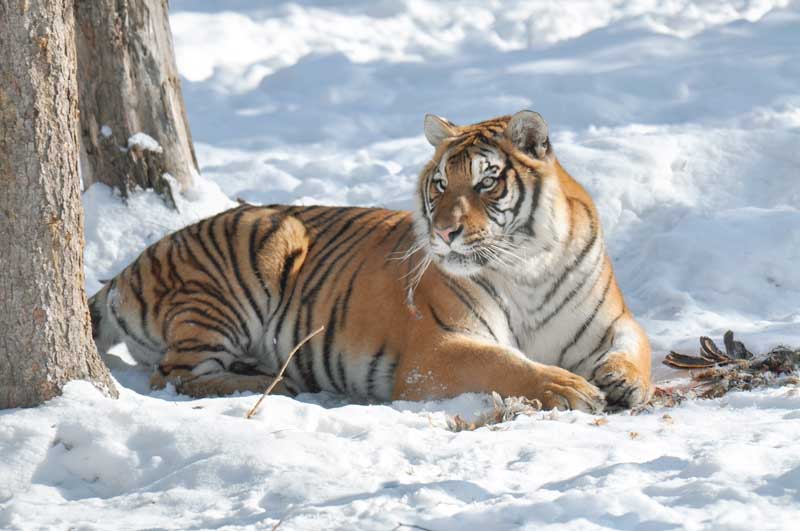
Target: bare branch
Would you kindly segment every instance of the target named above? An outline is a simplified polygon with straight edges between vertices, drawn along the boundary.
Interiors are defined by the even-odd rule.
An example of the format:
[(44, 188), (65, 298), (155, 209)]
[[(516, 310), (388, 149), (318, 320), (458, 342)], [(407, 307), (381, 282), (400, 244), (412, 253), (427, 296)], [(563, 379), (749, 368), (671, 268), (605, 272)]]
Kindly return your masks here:
[(276, 377), (270, 385), (258, 400), (254, 406), (249, 410), (245, 416), (246, 419), (250, 419), (255, 413), (263, 400), (275, 387), (283, 378), (283, 376), (291, 360), (296, 353), (305, 343), (324, 330), (325, 326), (322, 326), (307, 336), (295, 346), (288, 356)]

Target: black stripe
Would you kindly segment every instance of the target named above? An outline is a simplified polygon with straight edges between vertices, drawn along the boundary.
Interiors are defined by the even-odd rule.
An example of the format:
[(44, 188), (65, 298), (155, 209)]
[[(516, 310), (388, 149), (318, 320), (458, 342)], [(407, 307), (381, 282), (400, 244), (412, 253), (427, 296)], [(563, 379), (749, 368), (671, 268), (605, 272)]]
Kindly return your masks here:
[[(296, 282), (292, 284), (289, 295), (282, 297), (281, 305), (277, 307), (274, 313), (270, 318), (270, 324), (275, 316), (280, 310), (280, 315), (276, 321), (274, 337), (279, 338), (286, 320), (287, 314), (294, 301), (294, 296), (300, 282)], [(292, 363), (286, 368), (293, 380), (298, 381), (302, 378), (299, 367), (296, 363)], [(286, 360), (282, 360), (280, 354), (276, 353), (276, 357), (279, 362), (277, 366), (281, 366)], [(293, 322), (295, 329), (296, 329), (299, 316), (295, 314), (295, 319)], [(294, 375), (290, 374), (294, 371)], [(292, 336), (297, 335), (293, 333)]]
[(168, 273), (170, 280), (173, 284), (173, 287), (183, 285), (183, 280), (179, 273), (174, 260), (174, 254), (177, 253), (177, 247), (172, 243), (174, 243), (171, 238), (167, 244), (167, 257)]
[(262, 274), (258, 261), (259, 254), (264, 244), (277, 230), (281, 223), (276, 221), (274, 217), (271, 220), (272, 224), (256, 245), (256, 238), (263, 218), (259, 218), (252, 224), (250, 233), (248, 250), (249, 262), (251, 268), (258, 281), (258, 285), (266, 296), (264, 312), (268, 312), (268, 307), (270, 295), (268, 286)]
[[(232, 298), (237, 302), (239, 307), (242, 311), (246, 311), (244, 307), (233, 294), (234, 292), (233, 287), (228, 277), (228, 272), (224, 270), (222, 265), (207, 246), (202, 233), (197, 235), (196, 239), (202, 251), (210, 260), (217, 274), (217, 275), (211, 275), (210, 271), (203, 266), (201, 270), (205, 274), (218, 286), (224, 284)], [(220, 253), (220, 258), (227, 263), (227, 260), (216, 242), (214, 231), (214, 223), (222, 217), (216, 216), (207, 223), (203, 222), (201, 230), (204, 226), (207, 230), (208, 237), (212, 242), (217, 252)]]
[(165, 296), (169, 289), (164, 280), (162, 274), (162, 266), (160, 260), (156, 257), (155, 246), (149, 246), (146, 251), (148, 258), (151, 263), (151, 271), (156, 283), (154, 290), (156, 297), (153, 313), (156, 317), (160, 314), (161, 307), (164, 301)]
[[(223, 226), (223, 236), (224, 234), (224, 223), (228, 216), (228, 212), (216, 216), (211, 219), (208, 229), (209, 238), (215, 250), (218, 254), (220, 258), (225, 264), (226, 266), (230, 264), (227, 256), (223, 251), (217, 237), (217, 223), (221, 221)], [(219, 267), (221, 273), (223, 268)]]
[(289, 275), (293, 268), (296, 260), (302, 254), (303, 250), (301, 249), (294, 249), (286, 256), (282, 265), (281, 272), (279, 276), (279, 295), (284, 295), (288, 281)]
[(228, 349), (224, 345), (218, 344), (203, 343), (192, 347), (179, 347), (179, 348), (172, 346), (172, 349), (178, 352), (226, 352), (230, 353)]
[(149, 344), (144, 340), (131, 332), (127, 324), (117, 312), (114, 304), (109, 304), (108, 306), (117, 324), (127, 338), (131, 339), (138, 344), (148, 350), (158, 352), (164, 350), (160, 347), (155, 347)]
[[(211, 281), (215, 284), (215, 288), (219, 287), (221, 283), (211, 272), (207, 266), (197, 256), (184, 235), (180, 232), (176, 233), (174, 241), (180, 246), (184, 248), (186, 253), (197, 270), (201, 272)], [(225, 300), (230, 300), (237, 304), (242, 313), (236, 312), (237, 317), (242, 323), (242, 327), (246, 326), (246, 321), (243, 315), (247, 310), (240, 300), (235, 296), (233, 286), (229, 280), (227, 272), (219, 268), (218, 275), (222, 282), (226, 286), (230, 297), (225, 297), (221, 290), (217, 289), (218, 297), (221, 303)], [(252, 340), (251, 333), (248, 326), (245, 334), (248, 338), (248, 347)], [(202, 238), (196, 237), (195, 240), (201, 243), (200, 248), (206, 253), (206, 249), (202, 242)], [(217, 265), (213, 259), (212, 264)], [(211, 255), (207, 253), (210, 260)], [(205, 290), (206, 285), (202, 286)]]
[(321, 235), (325, 234), (343, 218), (356, 209), (349, 207), (337, 207), (317, 218), (314, 223), (304, 222), (304, 225), (309, 232), (312, 244), (316, 244)]
[[(234, 246), (234, 239), (237, 235), (240, 221), (245, 212), (245, 209), (239, 209), (233, 217), (232, 221), (224, 225), (231, 264), (235, 277), (245, 296), (250, 306), (255, 313), (259, 322), (263, 325), (264, 321), (264, 317), (248, 285), (243, 281), (236, 250)], [(251, 330), (251, 337), (253, 335)]]
[(303, 223), (305, 225), (313, 226), (322, 224), (335, 215), (337, 217), (351, 210), (351, 207), (311, 207), (314, 208), (323, 208), (323, 210), (317, 214), (306, 217), (307, 215), (312, 213), (312, 210), (310, 209), (298, 214), (297, 216)]
[(349, 394), (349, 386), (347, 381), (346, 372), (343, 359), (345, 354), (341, 352), (338, 352), (337, 367), (341, 384), (344, 389), (345, 394)]
[(531, 211), (529, 216), (530, 224), (530, 231), (532, 236), (535, 236), (534, 221), (535, 223), (535, 213), (538, 208), (540, 200), (543, 181), (543, 177), (536, 175), (535, 177), (533, 193), (531, 205)]
[[(498, 178), (498, 186), (502, 186), (502, 192), (498, 196), (495, 190), (495, 196), (493, 199), (495, 203), (499, 203), (507, 197), (511, 191), (510, 185), (504, 176)], [(501, 209), (503, 212), (509, 209)]]
[(374, 395), (375, 388), (375, 378), (377, 371), (378, 365), (381, 359), (384, 355), (384, 347), (381, 347), (378, 352), (374, 354), (370, 362), (368, 370), (367, 383), (367, 397), (379, 398)]
[[(196, 265), (198, 270), (204, 274), (213, 285), (208, 284), (197, 281), (191, 281), (185, 284), (198, 286), (200, 294), (204, 294), (208, 291), (218, 302), (231, 310), (236, 317), (243, 336), (247, 338), (247, 348), (249, 349), (254, 338), (246, 319), (247, 309), (236, 294), (230, 279), (229, 271), (222, 269), (204, 245), (201, 238), (195, 239), (201, 243), (200, 247), (208, 256), (214, 266), (218, 268), (219, 279), (213, 275), (206, 265), (202, 263), (187, 242), (181, 237), (182, 241), (189, 255)], [(216, 219), (223, 219), (223, 231), (225, 230), (224, 219), (219, 215)], [(231, 261), (223, 254), (226, 265)], [(209, 229), (209, 234), (213, 234), (213, 225)], [(223, 283), (227, 293), (222, 290)], [(212, 243), (216, 240), (212, 239)]]
[[(196, 234), (195, 241), (200, 245), (200, 249), (206, 257), (207, 256), (216, 271), (216, 275), (212, 274), (210, 269), (203, 263), (199, 259), (188, 243), (185, 239), (181, 240), (189, 255), (196, 264), (198, 270), (208, 277), (209, 280), (214, 283), (216, 290), (219, 295), (218, 299), (221, 301), (229, 299), (236, 303), (239, 308), (243, 313), (247, 313), (247, 310), (241, 302), (234, 294), (233, 285), (228, 277), (228, 271), (223, 269), (220, 263), (210, 250), (206, 244), (202, 234)], [(222, 216), (215, 216), (208, 225), (208, 234), (213, 243), (215, 240), (213, 229), (213, 224)], [(239, 320), (242, 327), (246, 327), (244, 316), (236, 310), (236, 316)], [(224, 283), (230, 297), (224, 297), (221, 287)], [(223, 253), (220, 257), (227, 263), (228, 261)], [(249, 327), (245, 332), (245, 336), (250, 336)], [(248, 346), (249, 344), (252, 339), (248, 339)], [(217, 252), (222, 252), (218, 247)]]
[[(513, 205), (509, 208), (512, 212), (513, 218), (512, 223), (519, 217), (519, 213), (526, 199), (527, 195), (526, 183), (520, 178), (518, 173), (515, 169), (506, 167), (506, 172), (510, 169), (513, 173), (513, 177), (515, 181), (515, 188), (518, 192), (518, 196)], [(537, 205), (532, 204), (529, 219), (533, 217)], [(534, 202), (538, 203), (538, 197), (534, 194)], [(509, 182), (509, 189), (510, 187), (510, 182), (508, 177), (506, 177), (506, 182)], [(538, 183), (534, 183), (534, 190), (536, 190)], [(539, 180), (537, 176), (536, 180)]]
[(572, 288), (555, 309), (536, 325), (533, 331), (538, 331), (543, 327), (569, 303), (583, 288), (596, 272), (599, 265), (602, 275), (602, 262), (604, 257), (604, 253), (598, 253), (598, 257), (593, 266), (583, 278), (578, 285)]
[[(220, 278), (225, 278), (226, 272), (215, 255), (211, 251), (205, 241), (205, 237), (201, 231), (195, 236), (195, 240), (200, 246), (200, 250), (202, 250), (204, 255), (210, 260)], [(199, 232), (204, 228), (208, 228), (209, 239), (211, 239), (211, 230), (213, 226), (213, 222), (217, 218), (212, 218), (210, 223), (203, 222), (199, 228)], [(211, 275), (207, 271), (203, 271), (216, 282), (219, 284), (219, 281)], [(224, 255), (221, 255), (221, 259), (225, 259)]]
[(517, 347), (519, 347), (518, 339), (516, 337), (513, 333), (511, 321), (511, 311), (505, 300), (500, 295), (494, 287), (483, 277), (476, 277), (474, 280), (489, 296), (492, 300), (501, 310), (503, 312), (508, 330), (511, 331), (516, 343)]
[(376, 247), (382, 245), (397, 229), (403, 225), (403, 222), (407, 220), (407, 215), (402, 212), (393, 212), (384, 219), (388, 219), (395, 215), (402, 214), (402, 218), (400, 219), (386, 231), (386, 232), (376, 243)]
[[(253, 246), (254, 240), (254, 234), (251, 234), (251, 248), (254, 249), (256, 253), (260, 253), (267, 241), (282, 227), (283, 223), (287, 217), (283, 215), (273, 214), (269, 216), (271, 224), (269, 229), (260, 237), (257, 244)], [(259, 218), (260, 223), (261, 218)]]
[(499, 226), (504, 226), (504, 220), (502, 214), (503, 213), (499, 214), (495, 211), (498, 210), (494, 208), (490, 205), (487, 205), (486, 212), (491, 221), (495, 224)]
[(453, 292), (475, 319), (477, 319), (488, 332), (494, 341), (498, 342), (498, 339), (482, 315), (475, 309), (479, 306), (476, 300), (470, 295), (450, 277), (445, 277), (446, 279), (445, 285)]
[[(317, 266), (323, 263), (334, 253), (341, 248), (341, 245), (347, 242), (354, 237), (355, 232), (340, 242), (339, 238), (345, 234), (356, 221), (372, 213), (371, 210), (365, 209), (350, 217), (344, 222), (337, 232), (333, 234), (316, 253), (308, 258)], [(312, 278), (314, 276), (312, 272)]]
[[(210, 323), (206, 321), (195, 319), (186, 319), (181, 321), (181, 325), (194, 325), (202, 328), (204, 332), (207, 331), (212, 331), (227, 339), (231, 346), (235, 346), (241, 348), (241, 346), (237, 339), (227, 330), (221, 326), (218, 326), (219, 321), (213, 321)], [(205, 319), (213, 320), (209, 316), (194, 309), (185, 309), (176, 316), (185, 313), (199, 313)]]
[(462, 329), (458, 329), (443, 322), (443, 321), (438, 315), (433, 306), (429, 304), (428, 307), (430, 312), (433, 317), (435, 322), (436, 322), (437, 326), (446, 332), (451, 333), (460, 333), (464, 331)]
[(398, 252), (400, 247), (405, 240), (409, 233), (414, 230), (414, 224), (412, 219), (411, 221), (406, 229), (399, 237), (391, 251), (390, 250), (389, 256), (393, 256)]
[[(298, 352), (295, 357), (297, 366), (299, 370), (304, 383), (306, 391), (314, 393), (321, 391), (314, 373), (314, 351), (312, 341), (308, 341)], [(305, 314), (306, 328), (306, 334), (310, 333), (312, 325), (312, 313), (310, 307), (301, 306), (301, 315)], [(299, 315), (294, 331), (294, 345), (299, 344), (300, 340), (300, 328), (299, 323), (300, 317)]]
[[(344, 226), (326, 245), (327, 250), (324, 255), (317, 254), (314, 264), (314, 270), (306, 283), (302, 296), (302, 302), (304, 306), (318, 292), (338, 261), (349, 254), (363, 240), (355, 237), (362, 234), (367, 234), (385, 220), (383, 219), (371, 225), (358, 227), (348, 236), (340, 241), (336, 241), (353, 223), (371, 211), (361, 213), (347, 221)], [(355, 240), (347, 248), (343, 247), (352, 241)], [(352, 259), (352, 254), (347, 262)], [(335, 257), (333, 255), (338, 252)]]
[(141, 270), (140, 256), (132, 266), (131, 275), (131, 279), (129, 283), (132, 292), (140, 306), (139, 313), (141, 324), (141, 328), (146, 338), (152, 344), (157, 345), (161, 342), (153, 336), (150, 331), (148, 325), (149, 321), (148, 316), (149, 310), (149, 306), (143, 291), (143, 284)]
[[(311, 310), (314, 306), (315, 300), (324, 283), (335, 267), (340, 259), (347, 257), (344, 262), (338, 269), (343, 271), (356, 255), (350, 251), (362, 242), (360, 238), (341, 251), (336, 257), (328, 261), (327, 266), (322, 274), (303, 297), (301, 303), (306, 315), (307, 330), (311, 331)], [(341, 249), (344, 244), (360, 233), (369, 234), (375, 226), (383, 222), (385, 218), (370, 226), (357, 229), (347, 238), (338, 243), (334, 250)], [(322, 268), (318, 265), (311, 278), (307, 280), (306, 287), (310, 284), (314, 275)]]
[(562, 366), (564, 357), (567, 351), (575, 345), (580, 339), (596, 316), (605, 301), (610, 287), (613, 276), (610, 272), (602, 295), (590, 314), (581, 326), (571, 341), (562, 350), (559, 356), (558, 366)]
[[(202, 317), (210, 321), (214, 324), (226, 330), (226, 337), (230, 338), (231, 342), (241, 347), (235, 326), (235, 322), (231, 321), (228, 316), (222, 313), (216, 308), (202, 300), (194, 300), (190, 302), (175, 306), (176, 309), (170, 309), (169, 318), (172, 321), (182, 314), (189, 313)], [(216, 312), (219, 316), (210, 314), (208, 310), (201, 307), (206, 306)]]
[(204, 341), (198, 337), (192, 337), (176, 340), (171, 343), (171, 347), (178, 348), (188, 347), (196, 345), (204, 344)]
[(620, 314), (610, 323), (601, 339), (596, 346), (588, 356), (579, 362), (578, 367), (584, 363), (598, 356), (599, 356), (597, 360), (596, 365), (591, 374), (590, 379), (591, 381), (595, 378), (597, 371), (602, 365), (601, 361), (608, 352), (608, 350), (602, 350), (606, 343), (610, 341), (612, 345), (615, 333), (614, 328), (616, 324), (623, 316), (625, 312), (620, 312)]
[(158, 365), (158, 370), (163, 376), (167, 376), (168, 374), (177, 370), (185, 370), (191, 372), (195, 366), (186, 364), (171, 364), (167, 366), (169, 366), (170, 370), (169, 372), (165, 371), (161, 365)]
[(226, 370), (232, 373), (239, 375), (255, 376), (260, 375), (267, 375), (262, 371), (257, 369), (254, 365), (246, 363), (239, 361), (233, 361), (230, 365)]
[(211, 234), (210, 234), (213, 223), (216, 218), (213, 218), (203, 221), (199, 224), (196, 239), (204, 254), (211, 262), (215, 269), (220, 275), (224, 275), (222, 267), (217, 258), (209, 249), (205, 241), (205, 237), (203, 233), (204, 229), (207, 234), (209, 239), (211, 239)]
[(342, 306), (342, 317), (339, 323), (339, 327), (343, 328), (349, 313), (349, 306), (355, 282), (362, 268), (365, 264), (368, 258), (364, 258), (357, 267), (348, 282), (348, 286), (343, 299)]
[(305, 206), (295, 205), (291, 206), (281, 205), (272, 205), (267, 208), (276, 209), (281, 206), (280, 209), (285, 216), (297, 217), (301, 221), (306, 222), (309, 218), (304, 216), (309, 216), (318, 211), (322, 213), (327, 211), (332, 207), (320, 205), (313, 205)]
[[(176, 290), (175, 294), (184, 295), (190, 299), (186, 303), (195, 304), (201, 302), (205, 302), (201, 297), (206, 296), (216, 301), (217, 305), (230, 311), (235, 318), (230, 320), (239, 330), (242, 336), (247, 338), (248, 347), (253, 339), (245, 325), (244, 318), (237, 308), (230, 303), (233, 297), (227, 296), (215, 286), (210, 283), (204, 283), (200, 281), (192, 281), (185, 283), (183, 288)], [(215, 305), (208, 305), (222, 315), (221, 311)], [(167, 312), (164, 319), (169, 320), (170, 312)]]
[(333, 351), (334, 334), (337, 327), (337, 317), (339, 298), (333, 306), (329, 320), (325, 332), (322, 355), (323, 355), (323, 362), (325, 373), (332, 386), (339, 394), (344, 393), (337, 383), (333, 375), (331, 360), (334, 350)]
[[(568, 275), (580, 265), (598, 240), (598, 232), (595, 221), (591, 216), (591, 212), (588, 206), (582, 201), (571, 198), (570, 202), (574, 200), (583, 207), (590, 221), (590, 230), (591, 236), (589, 240), (584, 246), (576, 259), (567, 266), (548, 292), (546, 294), (536, 313), (542, 310), (549, 302), (566, 279)], [(568, 242), (565, 250), (570, 247)]]
[(630, 395), (639, 388), (634, 385), (630, 385), (623, 395), (614, 401), (618, 404), (623, 404), (627, 405), (629, 403)]

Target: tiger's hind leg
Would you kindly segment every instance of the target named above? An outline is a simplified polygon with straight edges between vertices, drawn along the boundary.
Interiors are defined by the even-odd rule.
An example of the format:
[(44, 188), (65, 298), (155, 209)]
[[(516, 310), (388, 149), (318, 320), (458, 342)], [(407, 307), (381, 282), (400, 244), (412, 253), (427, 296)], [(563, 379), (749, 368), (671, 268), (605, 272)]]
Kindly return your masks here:
[[(152, 388), (159, 389), (165, 387), (167, 383), (172, 383), (178, 393), (197, 398), (213, 396), (225, 396), (240, 392), (247, 392), (262, 393), (272, 384), (276, 376), (255, 371), (251, 368), (247, 369), (247, 373), (235, 372), (241, 368), (234, 364), (233, 370), (227, 370), (195, 375), (183, 367), (167, 366), (161, 363), (151, 377), (150, 382)], [(270, 393), (292, 396), (292, 392), (281, 382)]]
[[(174, 385), (178, 393), (194, 397), (222, 396), (240, 392), (263, 392), (276, 378), (258, 366), (257, 361), (246, 355), (242, 342), (234, 329), (223, 326), (224, 322), (218, 315), (217, 323), (211, 323), (209, 314), (198, 316), (198, 300), (192, 304), (176, 306), (166, 336), (167, 350), (156, 366), (150, 380), (151, 388), (160, 389), (170, 383)], [(274, 392), (287, 394), (288, 390), (280, 384)]]

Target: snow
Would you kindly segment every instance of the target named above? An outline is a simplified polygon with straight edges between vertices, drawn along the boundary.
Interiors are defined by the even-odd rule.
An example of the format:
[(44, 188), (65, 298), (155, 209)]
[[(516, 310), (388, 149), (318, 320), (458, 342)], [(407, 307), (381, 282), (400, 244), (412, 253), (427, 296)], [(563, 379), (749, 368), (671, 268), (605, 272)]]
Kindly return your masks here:
[(141, 132), (137, 132), (128, 138), (128, 149), (135, 147), (144, 150), (155, 151), (153, 152), (161, 153), (162, 149), (158, 142), (153, 138), (145, 133)]
[(775, 529), (789, 529), (799, 514), (800, 392), (786, 388), (730, 395), (723, 401), (696, 402), (670, 411), (637, 416), (615, 415), (599, 427), (583, 412), (543, 413), (502, 424), (498, 428), (454, 433), (444, 429), (447, 414), (466, 413), (481, 407), (487, 398), (469, 394), (446, 402), (348, 406), (327, 396), (304, 396), (302, 401), (276, 396), (267, 397), (254, 419), (243, 419), (256, 397), (190, 400), (165, 393), (142, 394), (123, 388), (120, 400), (103, 399), (89, 383), (75, 382), (45, 407), (0, 414), (0, 444), (3, 448), (0, 527), (18, 529), (190, 529), (271, 529), (282, 518), (281, 530), (392, 529), (401, 521), (437, 530), (486, 529), (706, 529)]
[[(800, 3), (768, 0), (693, 1), (457, 2), (362, 0), (229, 1), (173, 0), (170, 8), (177, 60), (202, 176), (173, 212), (149, 191), (133, 195), (126, 204), (99, 184), (84, 192), (87, 290), (91, 293), (165, 233), (234, 205), (235, 197), (255, 202), (350, 204), (410, 208), (415, 176), (432, 151), (422, 135), (422, 117), (430, 111), (462, 124), (531, 107), (549, 120), (554, 147), (565, 168), (589, 189), (599, 207), (615, 269), (629, 305), (644, 324), (654, 346), (654, 373), (657, 381), (677, 375), (659, 362), (670, 349), (694, 353), (700, 333), (718, 338), (730, 327), (751, 350), (763, 351), (779, 343), (800, 346), (800, 60)], [(795, 384), (737, 393), (634, 416), (544, 412), (491, 427), (455, 433), (446, 429), (448, 416), (473, 418), (490, 404), (488, 396), (466, 395), (442, 402), (354, 404), (328, 394), (266, 398), (254, 419), (243, 419), (256, 395), (190, 401), (169, 389), (151, 393), (144, 374), (120, 347), (109, 358), (122, 398), (106, 400), (85, 382), (72, 382), (62, 396), (37, 409), (0, 411), (0, 529), (271, 529), (280, 521), (279, 530), (394, 529), (400, 522), (439, 531), (462, 529), (793, 529), (800, 515), (800, 390)]]

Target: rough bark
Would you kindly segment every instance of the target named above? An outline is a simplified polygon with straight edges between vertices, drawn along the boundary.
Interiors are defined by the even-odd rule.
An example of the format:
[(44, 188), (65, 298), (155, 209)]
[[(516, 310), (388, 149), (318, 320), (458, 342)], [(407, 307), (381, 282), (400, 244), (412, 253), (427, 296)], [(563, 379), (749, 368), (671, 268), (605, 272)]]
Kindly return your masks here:
[[(174, 206), (168, 183), (162, 176), (166, 173), (175, 178), (183, 191), (191, 186), (197, 165), (176, 66), (168, 17), (168, 0), (76, 0), (76, 40), (78, 56), (78, 76), (81, 129), (81, 166), (84, 188), (95, 182), (102, 182), (119, 190), (125, 198), (136, 187), (156, 189)], [(140, 132), (154, 138), (162, 148), (160, 152), (129, 146), (128, 138)]]
[(78, 120), (73, 7), (72, 0), (0, 0), (0, 265), (0, 408), (32, 406), (59, 394), (64, 384), (71, 379), (88, 379), (109, 394), (116, 395), (116, 390), (92, 340), (90, 320), (85, 292), (82, 254), (83, 228), (78, 169)]

